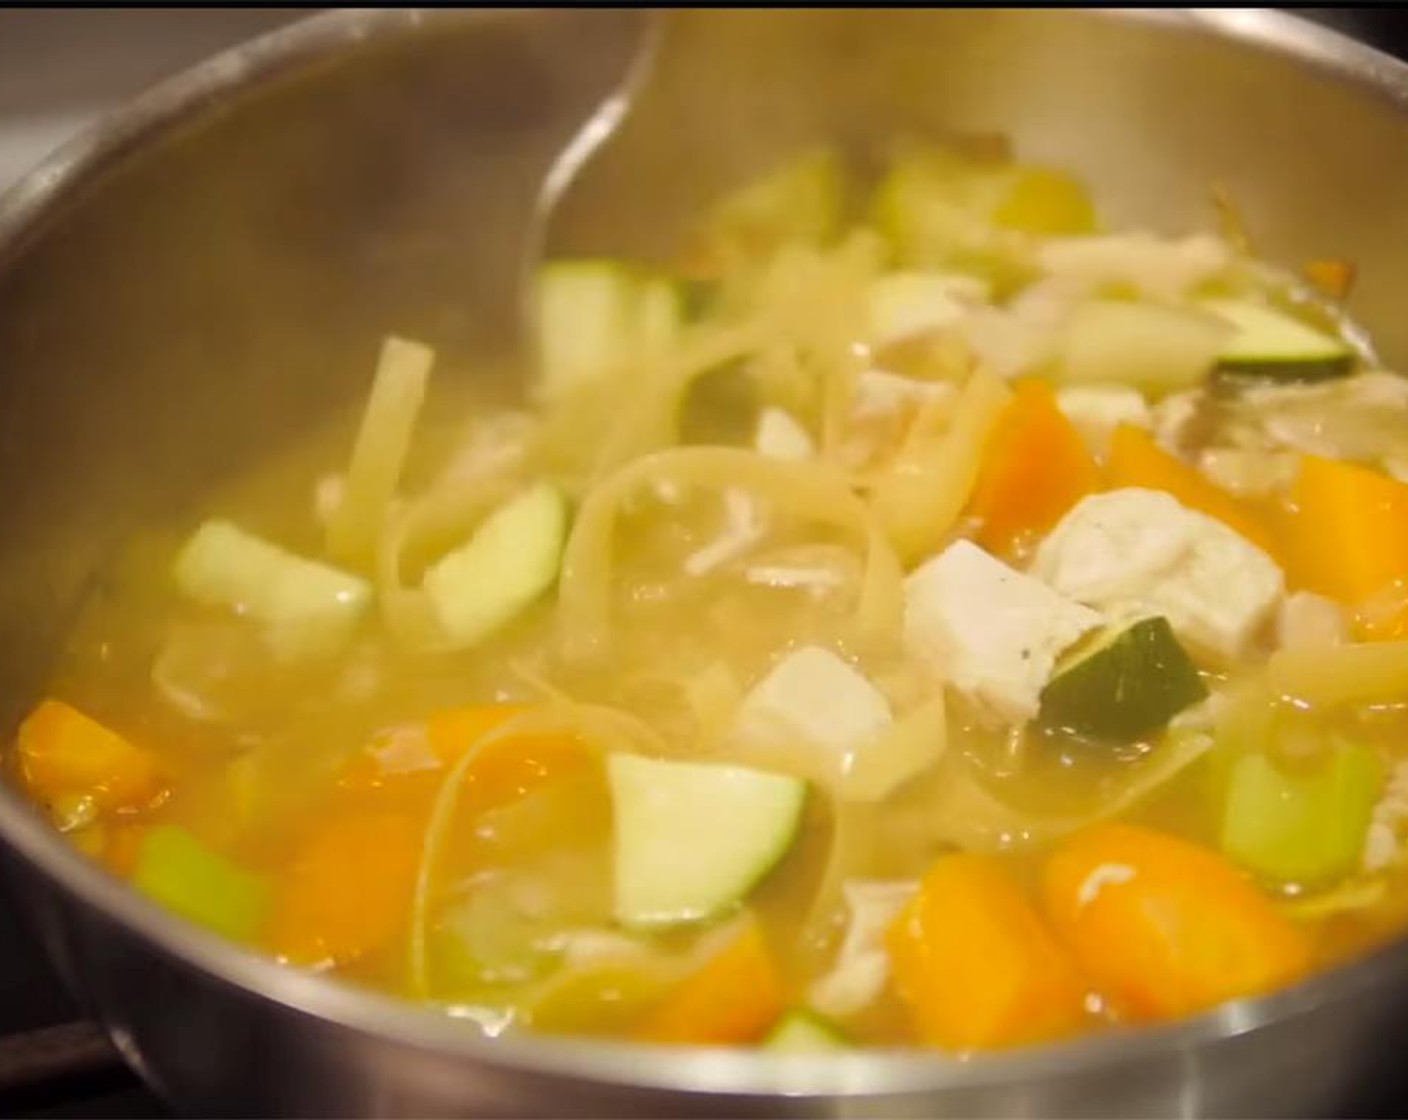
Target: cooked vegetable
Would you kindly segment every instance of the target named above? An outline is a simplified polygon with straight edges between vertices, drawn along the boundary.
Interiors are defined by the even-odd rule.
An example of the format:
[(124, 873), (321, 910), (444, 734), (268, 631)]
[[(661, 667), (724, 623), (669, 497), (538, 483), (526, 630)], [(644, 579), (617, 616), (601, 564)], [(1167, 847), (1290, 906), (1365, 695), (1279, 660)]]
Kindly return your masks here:
[(976, 539), (983, 547), (1000, 554), (1010, 552), (1022, 540), (1049, 530), (1077, 501), (1098, 486), (1098, 470), (1078, 432), (1058, 406), (1054, 392), (1047, 383), (1028, 380), (1018, 384), (989, 437), (968, 509), (980, 522)]
[(734, 766), (652, 759), (619, 753), (608, 758), (607, 769), (616, 821), (614, 848), (616, 917), (625, 924), (640, 926), (669, 925), (712, 918), (738, 904), (779, 862), (796, 837), (806, 793), (806, 782), (793, 777)]
[(1277, 540), (1262, 519), (1244, 503), (1206, 478), (1193, 467), (1160, 448), (1150, 433), (1132, 425), (1120, 424), (1113, 433), (1106, 469), (1106, 478), (1110, 488), (1140, 488), (1165, 491), (1187, 508), (1204, 513), (1222, 522), (1274, 558), (1278, 555)]
[(778, 1053), (823, 1053), (847, 1048), (849, 1044), (842, 1033), (831, 1023), (815, 1013), (805, 1010), (794, 1010), (786, 1015), (769, 1034), (763, 1044), (765, 1049)]
[(720, 950), (653, 1009), (635, 1034), (643, 1041), (697, 1045), (735, 1045), (757, 1041), (775, 1021), (784, 1008), (783, 986), (767, 942), (759, 924), (750, 916), (745, 916)]
[(255, 937), (265, 916), (268, 900), (268, 885), (259, 877), (243, 869), (212, 850), (187, 831), (171, 824), (148, 829), (141, 838), (131, 878), (136, 888), (182, 917), (233, 939), (245, 941)]
[(1375, 751), (1360, 744), (1344, 742), (1334, 745), (1312, 773), (1289, 773), (1262, 750), (1245, 752), (1232, 766), (1222, 819), (1220, 846), (1230, 857), (1256, 874), (1287, 882), (1311, 886), (1321, 885), (1353, 870), (1359, 862), (1374, 805), (1384, 784), (1383, 768)]
[(1078, 383), (1127, 383), (1155, 396), (1198, 385), (1213, 368), (1230, 332), (1218, 319), (1206, 313), (1163, 305), (1096, 299), (1079, 306), (1070, 321), (1059, 363), (1059, 376), (1063, 381)]
[(536, 304), (541, 373), (536, 389), (543, 401), (559, 400), (586, 386), (620, 373), (644, 353), (659, 353), (672, 342), (680, 328), (683, 312), (680, 292), (666, 280), (647, 276), (617, 262), (583, 260), (554, 262), (543, 267), (537, 279)]
[(294, 659), (335, 654), (347, 645), (371, 600), (371, 587), (366, 581), (322, 563), (296, 555), (247, 532), (228, 521), (217, 520), (204, 522), (188, 541), (175, 562), (175, 580), (181, 592), (191, 600), (206, 606), (222, 607), (248, 616), (261, 626), (272, 649), (282, 657)]
[(1095, 642), (1080, 649), (1042, 690), (1040, 718), (1045, 724), (1087, 737), (1125, 743), (1151, 735), (1166, 726), (1180, 711), (1206, 698), (1209, 693), (1190, 658), (1177, 640), (1166, 618), (1144, 618), (1124, 627), (1109, 627)]
[(389, 944), (407, 923), (424, 830), (413, 817), (402, 813), (344, 809), (313, 823), (277, 881), (268, 941), (271, 951), (296, 964), (320, 966), (345, 965)]
[(1220, 855), (1184, 840), (1141, 827), (1107, 823), (1087, 830), (1063, 842), (1046, 861), (1044, 883), (1047, 910), (1060, 936), (1074, 951), (1088, 975), (1119, 1015), (1135, 1020), (1168, 1019), (1197, 1012), (1226, 999), (1263, 993), (1300, 978), (1310, 964), (1310, 947), (1301, 932)]
[(1291, 497), (1294, 511), (1287, 528), (1287, 551), (1292, 561), (1292, 572), (1304, 586), (1353, 607), (1399, 579), (1408, 578), (1408, 485), (1360, 465), (1304, 455)]
[(1245, 301), (1223, 299), (1204, 301), (1203, 307), (1232, 325), (1235, 332), (1219, 352), (1217, 364), (1218, 372), (1232, 377), (1286, 381), (1316, 381), (1343, 376), (1352, 371), (1355, 360), (1353, 352), (1345, 342), (1315, 329), (1285, 313), (1269, 306)]
[(26, 782), (33, 795), (51, 805), (63, 798), (90, 798), (97, 809), (137, 809), (155, 800), (162, 791), (162, 776), (154, 756), (61, 700), (47, 698), (25, 720), (18, 732), (17, 743), (20, 765)]
[(550, 483), (539, 483), (493, 512), (477, 529), (468, 543), (441, 558), (425, 573), (423, 585), (450, 646), (459, 649), (483, 641), (511, 621), (557, 581), (569, 522), (564, 495)]
[(1085, 987), (1070, 959), (1001, 868), (989, 857), (957, 853), (940, 857), (925, 876), (919, 892), (891, 928), (888, 940), (895, 986), (909, 1008), (919, 1037), (926, 1043), (952, 1050), (986, 1049), (1060, 1038), (1079, 1032), (1085, 1018)]
[(1072, 235), (1094, 232), (1097, 223), (1093, 202), (1085, 185), (1070, 173), (1059, 169), (1031, 166), (1017, 171), (992, 215), (996, 224), (1005, 228), (1041, 235)]
[(701, 235), (700, 253), (706, 267), (719, 268), (767, 256), (792, 243), (815, 244), (826, 241), (838, 231), (845, 188), (841, 166), (834, 152), (825, 149), (803, 152), (725, 197), (712, 211)]

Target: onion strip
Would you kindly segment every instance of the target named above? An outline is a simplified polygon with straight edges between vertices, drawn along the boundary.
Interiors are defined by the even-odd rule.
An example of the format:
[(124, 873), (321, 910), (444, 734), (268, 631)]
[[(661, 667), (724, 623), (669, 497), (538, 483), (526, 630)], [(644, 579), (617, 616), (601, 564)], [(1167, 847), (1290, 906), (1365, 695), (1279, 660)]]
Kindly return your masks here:
[(398, 484), (435, 356), (434, 351), (422, 344), (390, 336), (384, 342), (373, 385), (356, 438), (341, 497), (327, 517), (326, 542), (329, 554), (343, 563), (360, 564), (372, 561), (383, 520)]
[(559, 592), (559, 619), (564, 646), (575, 655), (594, 653), (609, 640), (614, 540), (617, 515), (623, 504), (642, 486), (667, 481), (680, 485), (704, 485), (723, 491), (734, 486), (755, 492), (782, 510), (851, 531), (866, 541), (866, 564), (855, 615), (861, 637), (868, 640), (892, 640), (899, 632), (903, 600), (901, 567), (865, 503), (852, 492), (844, 476), (826, 464), (779, 461), (748, 451), (714, 446), (668, 449), (636, 460), (601, 482), (589, 495), (580, 510), (564, 553)]

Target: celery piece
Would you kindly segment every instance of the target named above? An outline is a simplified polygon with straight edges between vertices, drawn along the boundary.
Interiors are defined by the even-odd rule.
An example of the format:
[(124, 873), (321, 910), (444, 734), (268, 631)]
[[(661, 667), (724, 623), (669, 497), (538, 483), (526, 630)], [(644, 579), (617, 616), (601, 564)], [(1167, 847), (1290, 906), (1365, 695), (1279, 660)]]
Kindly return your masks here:
[(235, 940), (247, 941), (257, 933), (267, 907), (268, 891), (264, 879), (241, 868), (209, 848), (182, 827), (164, 825), (153, 828), (143, 837), (133, 878), (134, 885), (145, 894), (182, 917)]
[(1375, 803), (1385, 779), (1376, 751), (1364, 745), (1340, 742), (1320, 768), (1305, 775), (1285, 772), (1264, 752), (1256, 751), (1239, 756), (1230, 769), (1221, 830), (1221, 847), (1232, 858), (1258, 875), (1281, 881), (1302, 884), (1319, 884), (1351, 871), (1359, 857)]

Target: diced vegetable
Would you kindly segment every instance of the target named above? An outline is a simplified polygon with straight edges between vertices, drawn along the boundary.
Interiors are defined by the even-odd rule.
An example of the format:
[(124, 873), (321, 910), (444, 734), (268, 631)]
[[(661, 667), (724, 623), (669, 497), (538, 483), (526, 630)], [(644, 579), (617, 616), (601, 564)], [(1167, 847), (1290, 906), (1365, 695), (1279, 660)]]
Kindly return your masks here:
[(1117, 1013), (1135, 1020), (1170, 1019), (1194, 1013), (1228, 999), (1264, 993), (1300, 978), (1310, 965), (1310, 949), (1301, 931), (1221, 855), (1189, 842), (1142, 827), (1104, 823), (1070, 837), (1049, 856), (1043, 873), (1047, 909), (1060, 936), (1072, 948), (1089, 976)]
[(789, 1012), (768, 1035), (763, 1045), (766, 1050), (778, 1053), (823, 1053), (847, 1048), (849, 1044), (842, 1033), (833, 1024), (811, 1011), (802, 1009)]
[(1006, 192), (993, 213), (994, 223), (1005, 228), (1046, 236), (1091, 234), (1096, 228), (1096, 215), (1093, 201), (1084, 183), (1066, 171), (1038, 166), (1024, 166), (1015, 169)]
[(1349, 296), (1356, 278), (1356, 270), (1351, 262), (1333, 259), (1318, 259), (1307, 262), (1302, 269), (1302, 275), (1323, 294), (1334, 300), (1344, 300)]
[[(1353, 607), (1397, 581), (1408, 577), (1408, 485), (1358, 464), (1305, 455), (1291, 496), (1294, 512), (1287, 527), (1287, 550), (1292, 562), (1292, 573), (1306, 587)], [(1394, 622), (1383, 618), (1373, 636), (1392, 636)]]
[(1220, 350), (1217, 365), (1219, 374), (1277, 381), (1317, 381), (1343, 376), (1351, 372), (1354, 365), (1354, 353), (1344, 341), (1315, 329), (1286, 313), (1268, 306), (1244, 300), (1206, 300), (1201, 306), (1231, 324), (1236, 331)]
[(1120, 424), (1112, 437), (1106, 469), (1107, 483), (1111, 489), (1137, 488), (1163, 491), (1171, 495), (1184, 506), (1216, 518), (1273, 558), (1278, 557), (1277, 541), (1262, 519), (1241, 501), (1206, 478), (1195, 468), (1172, 455), (1159, 446), (1149, 432), (1131, 425)]
[(369, 582), (322, 563), (296, 555), (247, 532), (228, 521), (214, 520), (203, 523), (183, 548), (176, 561), (175, 579), (182, 594), (203, 605), (226, 608), (248, 616), (260, 624), (275, 654), (292, 659), (335, 654), (350, 640), (371, 599), (372, 590)]
[(694, 973), (686, 978), (650, 1013), (635, 1035), (643, 1041), (692, 1045), (736, 1045), (757, 1042), (784, 1010), (784, 988), (769, 947), (759, 924), (749, 914), (723, 948)]
[(941, 855), (925, 877), (919, 891), (890, 929), (888, 944), (896, 988), (909, 1009), (921, 1041), (950, 1050), (989, 1049), (1057, 1039), (1076, 1033), (1085, 1022), (1085, 987), (1072, 961), (997, 862), (990, 857), (968, 854)]
[(20, 766), (27, 785), (34, 795), (50, 803), (65, 797), (78, 796), (92, 798), (97, 807), (104, 810), (142, 807), (156, 798), (162, 790), (162, 778), (154, 756), (62, 701), (46, 698), (25, 720), (18, 731), (17, 743)]
[(1070, 319), (1059, 365), (1059, 377), (1065, 382), (1129, 383), (1151, 394), (1161, 395), (1200, 384), (1213, 368), (1231, 330), (1211, 314), (1164, 305), (1110, 300), (1093, 300), (1078, 307)]
[(1178, 641), (1165, 617), (1144, 618), (1126, 627), (1108, 629), (1091, 648), (1079, 649), (1071, 663), (1058, 671), (1042, 692), (1040, 718), (1047, 725), (1097, 739), (1126, 743), (1151, 735), (1166, 726), (1175, 715), (1209, 695), (1198, 671)]
[(845, 194), (841, 163), (835, 153), (822, 148), (797, 155), (725, 197), (707, 218), (697, 243), (697, 263), (707, 272), (744, 267), (765, 259), (789, 244), (820, 245), (838, 233)]
[(489, 704), (450, 709), (434, 713), (422, 722), (396, 726), (377, 734), (343, 766), (338, 782), (343, 789), (364, 792), (424, 779), (438, 787), (444, 768), (452, 763), (478, 740), (507, 720), (523, 713), (527, 709), (513, 704)]
[(405, 926), (410, 912), (424, 829), (417, 819), (402, 813), (339, 810), (314, 823), (278, 879), (269, 935), (269, 949), (294, 963), (311, 966), (344, 965), (390, 943)]
[(965, 277), (937, 272), (907, 271), (884, 274), (873, 282), (867, 294), (870, 329), (874, 346), (885, 346), (918, 335), (948, 327), (958, 321), (964, 313), (962, 295), (983, 297), (987, 288)]
[(422, 344), (394, 337), (385, 339), (371, 394), (359, 429), (345, 480), (326, 520), (328, 550), (335, 559), (350, 564), (370, 563), (389, 503), (394, 496), (434, 360), (434, 351)]
[[(1011, 240), (1023, 241), (1017, 231), (1000, 229), (996, 215), (1012, 186), (1014, 170), (1010, 164), (971, 158), (967, 155), (938, 147), (915, 147), (900, 153), (875, 191), (872, 203), (872, 221), (893, 245), (901, 265), (977, 273), (1003, 287), (1010, 287), (1026, 274), (1020, 246)], [(1021, 221), (1020, 208), (1012, 215)]]
[(185, 918), (235, 940), (247, 941), (255, 937), (264, 919), (269, 896), (266, 882), (217, 853), (181, 827), (164, 825), (147, 830), (141, 838), (133, 874), (133, 885), (154, 900)]
[(1095, 489), (1099, 480), (1098, 469), (1078, 432), (1060, 409), (1049, 383), (1030, 380), (1018, 383), (987, 442), (982, 463), (969, 505), (969, 514), (981, 520), (976, 539), (985, 549), (1004, 554), (1025, 538), (1046, 532), (1081, 498)]
[(793, 843), (800, 825), (807, 787), (804, 781), (789, 776), (733, 766), (652, 759), (618, 752), (608, 759), (607, 770), (615, 816), (614, 860), (616, 917), (626, 925), (649, 926), (698, 921), (718, 915), (738, 904), (775, 866)]
[(644, 275), (617, 261), (565, 260), (544, 265), (537, 278), (537, 319), (540, 374), (536, 393), (549, 402), (615, 374), (645, 354), (657, 354), (673, 342), (684, 318), (681, 292), (667, 280)]
[(1167, 305), (1181, 303), (1189, 293), (1223, 274), (1234, 258), (1227, 244), (1217, 238), (1202, 234), (1179, 238), (1161, 237), (1142, 231), (1124, 233), (1047, 239), (1036, 251), (1041, 270), (1058, 283), (1122, 295), (1129, 293)]
[(1373, 809), (1384, 782), (1383, 769), (1375, 750), (1361, 744), (1342, 742), (1331, 748), (1330, 757), (1312, 772), (1303, 774), (1286, 772), (1265, 751), (1255, 750), (1242, 754), (1232, 766), (1222, 821), (1220, 846), (1231, 858), (1260, 876), (1307, 886), (1320, 886), (1354, 869), (1361, 854)]
[(497, 632), (552, 586), (557, 579), (569, 524), (565, 496), (553, 484), (539, 483), (496, 510), (479, 526), (468, 543), (438, 560), (426, 573), (422, 583), (451, 646), (461, 648), (478, 643)]
[(770, 407), (763, 409), (759, 417), (755, 440), (755, 446), (759, 453), (784, 460), (799, 461), (810, 459), (815, 454), (815, 446), (810, 434), (791, 414), (782, 409)]

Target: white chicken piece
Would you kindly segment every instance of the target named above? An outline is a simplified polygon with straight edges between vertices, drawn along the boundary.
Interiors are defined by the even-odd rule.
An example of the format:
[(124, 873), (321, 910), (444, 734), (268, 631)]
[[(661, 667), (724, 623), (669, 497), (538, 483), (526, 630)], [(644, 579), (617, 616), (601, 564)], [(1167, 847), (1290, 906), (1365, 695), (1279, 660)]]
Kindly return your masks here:
[(969, 541), (960, 540), (913, 572), (905, 581), (905, 646), (911, 655), (934, 666), (953, 686), (1014, 723), (1029, 719), (1037, 713), (1040, 693), (1052, 674), (1057, 657), (1087, 632), (1103, 622), (1101, 615), (996, 559)]
[(760, 414), (754, 440), (754, 447), (758, 453), (773, 458), (790, 461), (802, 461), (812, 458), (815, 453), (815, 445), (808, 430), (788, 412), (778, 407), (767, 407)]
[(1163, 491), (1128, 488), (1086, 497), (1069, 512), (1039, 547), (1030, 572), (1065, 596), (1109, 612), (1139, 609), (1164, 615), (1180, 638), (1211, 655), (1228, 660), (1243, 655), (1284, 596), (1284, 577), (1279, 567), (1262, 551), (1221, 522), (1185, 507)]
[(779, 662), (744, 698), (737, 717), (737, 736), (746, 743), (765, 745), (797, 740), (815, 746), (825, 753), (825, 768), (837, 774), (846, 774), (854, 755), (879, 738), (893, 724), (893, 714), (887, 699), (867, 678), (837, 655), (819, 646), (807, 646), (793, 652)]
[(1151, 410), (1145, 397), (1138, 389), (1120, 385), (1093, 384), (1061, 386), (1056, 393), (1058, 407), (1077, 430), (1086, 444), (1094, 453), (1104, 455), (1114, 431), (1121, 423), (1147, 429), (1152, 425)]
[(1325, 649), (1344, 644), (1348, 639), (1348, 626), (1345, 612), (1339, 604), (1329, 598), (1307, 591), (1297, 591), (1283, 600), (1277, 615), (1277, 642), (1281, 649)]
[(843, 1019), (862, 1011), (881, 994), (889, 978), (889, 960), (885, 945), (886, 931), (918, 889), (918, 884), (910, 881), (852, 881), (844, 884), (842, 890), (850, 915), (845, 936), (831, 968), (814, 982), (809, 992), (810, 1003), (816, 1010), (834, 1018)]

